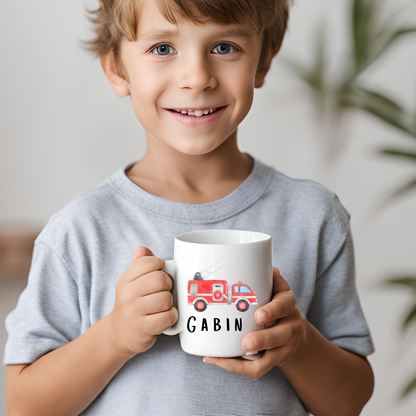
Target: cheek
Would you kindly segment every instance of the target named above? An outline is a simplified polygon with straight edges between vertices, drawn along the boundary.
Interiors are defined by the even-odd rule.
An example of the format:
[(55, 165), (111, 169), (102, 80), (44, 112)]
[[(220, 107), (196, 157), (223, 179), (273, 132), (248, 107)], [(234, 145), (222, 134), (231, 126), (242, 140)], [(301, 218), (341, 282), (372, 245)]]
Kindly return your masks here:
[(133, 109), (138, 119), (143, 126), (153, 122), (158, 122), (159, 112), (164, 110), (160, 109), (161, 105), (158, 101), (160, 96), (163, 95), (164, 88), (161, 79), (158, 79), (154, 76), (146, 76), (146, 74), (141, 73), (136, 76), (134, 80), (131, 80), (131, 98)]
[(232, 75), (228, 76), (221, 81), (224, 83), (225, 87), (235, 99), (240, 106), (246, 110), (250, 108), (254, 97), (254, 83), (250, 76), (249, 72), (247, 67), (247, 71), (236, 71), (236, 73)]
[(165, 89), (164, 81), (167, 77), (157, 71), (144, 67), (134, 73), (134, 78), (133, 76), (131, 80), (133, 97), (138, 104), (142, 106), (146, 103), (147, 107), (151, 102), (155, 103), (158, 97), (162, 94)]
[(251, 85), (246, 85), (241, 89), (239, 98), (241, 103), (243, 107), (244, 105), (244, 111), (249, 111), (252, 105), (254, 97), (254, 90), (252, 85), (250, 84)]
[(254, 91), (251, 85), (244, 84), (240, 84), (234, 93), (235, 105), (235, 116), (239, 118), (236, 121), (239, 125), (242, 121), (247, 115), (251, 109), (254, 97)]

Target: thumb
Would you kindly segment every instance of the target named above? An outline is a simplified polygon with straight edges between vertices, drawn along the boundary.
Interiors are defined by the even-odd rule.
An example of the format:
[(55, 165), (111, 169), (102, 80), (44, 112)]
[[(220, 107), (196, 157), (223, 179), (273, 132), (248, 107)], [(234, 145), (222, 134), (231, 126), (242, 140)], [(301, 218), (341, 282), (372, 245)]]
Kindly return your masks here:
[(155, 256), (153, 252), (148, 248), (144, 246), (139, 246), (136, 250), (134, 254), (132, 262), (133, 262), (139, 258), (146, 256)]

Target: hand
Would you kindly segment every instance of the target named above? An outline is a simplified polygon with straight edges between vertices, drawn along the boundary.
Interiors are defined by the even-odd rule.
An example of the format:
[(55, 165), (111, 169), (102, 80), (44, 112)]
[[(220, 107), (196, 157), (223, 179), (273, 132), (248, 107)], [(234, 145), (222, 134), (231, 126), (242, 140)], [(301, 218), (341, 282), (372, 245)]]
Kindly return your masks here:
[[(255, 321), (260, 325), (266, 324), (271, 325), (266, 328), (249, 332), (242, 338), (242, 348), (247, 351), (265, 351), (260, 359), (250, 361), (242, 358), (203, 357), (204, 361), (231, 372), (248, 376), (256, 380), (274, 367), (285, 364), (295, 357), (295, 352), (300, 353), (302, 348), (305, 344), (305, 336), (306, 318), (296, 306), (296, 299), (288, 283), (281, 275), (277, 268), (273, 266), (273, 299), (268, 303), (255, 311)], [(252, 344), (246, 347), (245, 341), (252, 340)], [(267, 315), (264, 320), (262, 316), (263, 312)]]
[(128, 267), (116, 283), (116, 299), (113, 309), (110, 313), (111, 320), (116, 330), (115, 332), (118, 336), (116, 340), (119, 349), (124, 354), (135, 355), (151, 348), (156, 341), (157, 336), (176, 322), (178, 318), (178, 310), (173, 306), (173, 298), (170, 292), (172, 288), (172, 278), (164, 271), (165, 263), (164, 259), (155, 256), (150, 249), (140, 246), (135, 252), (132, 263)]

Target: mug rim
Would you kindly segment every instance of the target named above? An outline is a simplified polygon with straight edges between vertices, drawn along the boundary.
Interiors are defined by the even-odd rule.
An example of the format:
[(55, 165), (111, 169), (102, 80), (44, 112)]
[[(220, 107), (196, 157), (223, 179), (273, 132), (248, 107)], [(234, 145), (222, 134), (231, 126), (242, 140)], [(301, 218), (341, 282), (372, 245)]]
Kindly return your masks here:
[[(256, 244), (263, 243), (272, 239), (271, 235), (261, 232), (248, 230), (232, 229), (205, 229), (203, 230), (196, 230), (180, 234), (174, 238), (182, 243), (203, 245), (212, 246), (218, 246), (222, 245), (227, 246), (239, 246), (249, 244)], [(257, 236), (260, 238), (259, 240), (247, 242), (239, 243), (205, 243), (190, 241), (183, 239), (189, 236), (194, 235), (199, 233), (206, 234), (215, 234), (221, 232), (242, 233)]]

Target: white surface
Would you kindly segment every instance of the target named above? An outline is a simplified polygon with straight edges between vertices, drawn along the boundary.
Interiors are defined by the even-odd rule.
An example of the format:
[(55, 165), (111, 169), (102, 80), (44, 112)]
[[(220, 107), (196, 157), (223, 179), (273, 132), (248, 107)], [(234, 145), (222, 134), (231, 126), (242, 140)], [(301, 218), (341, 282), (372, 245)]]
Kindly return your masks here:
[[(206, 230), (178, 235), (174, 242), (174, 260), (167, 260), (164, 269), (173, 279), (173, 302), (179, 313), (178, 323), (162, 332), (167, 335), (174, 335), (178, 333), (182, 349), (188, 353), (201, 356), (230, 357), (241, 356), (246, 353), (241, 346), (241, 338), (250, 331), (261, 329), (264, 325), (258, 325), (254, 320), (255, 311), (271, 299), (273, 287), (272, 237), (264, 233), (236, 230)], [(198, 271), (202, 279), (194, 282), (198, 288), (196, 296), (188, 292), (189, 276), (194, 276)], [(241, 295), (234, 292), (234, 285), (241, 282), (253, 292)], [(201, 300), (207, 304), (202, 317), (194, 306)], [(218, 290), (222, 293), (221, 300), (214, 298), (215, 282), (223, 288)], [(244, 311), (236, 307), (241, 298), (249, 303)], [(188, 294), (195, 297), (192, 305), (188, 301)], [(212, 331), (215, 320), (221, 329)], [(209, 331), (201, 329), (203, 320)], [(237, 322), (245, 329), (236, 330)], [(231, 329), (224, 331), (226, 321)]]
[[(0, 72), (0, 186), (1, 192), (0, 221), (33, 222), (43, 226), (47, 219), (78, 193), (94, 187), (125, 163), (141, 157), (146, 147), (144, 132), (133, 112), (129, 98), (117, 99), (98, 63), (77, 46), (77, 39), (90, 37), (89, 22), (84, 16), (84, 4), (96, 7), (95, 1), (62, 1), (42, 0), (35, 2), (0, 2), (1, 63)], [(317, 126), (313, 105), (303, 85), (283, 67), (278, 57), (273, 64), (264, 87), (256, 91), (253, 107), (239, 129), (240, 150), (252, 153), (290, 176), (315, 179), (336, 192), (350, 213), (356, 253), (357, 283), (362, 305), (374, 339), (376, 352), (369, 357), (376, 377), (375, 392), (361, 414), (365, 416), (407, 416), (416, 413), (416, 393), (402, 402), (396, 402), (402, 387), (416, 374), (415, 327), (404, 338), (398, 331), (412, 301), (411, 294), (399, 289), (379, 289), (376, 285), (391, 274), (416, 273), (414, 236), (416, 223), (415, 209), (416, 192), (374, 213), (375, 203), (415, 175), (414, 164), (395, 161), (375, 154), (376, 149), (383, 146), (409, 147), (413, 142), (400, 133), (363, 114), (353, 114), (343, 127), (347, 142), (340, 157), (331, 163), (324, 157), (328, 139)], [(348, 47), (347, 27), (348, 1), (295, 0), (289, 32), (281, 52), (282, 57), (295, 56), (307, 63), (313, 59), (313, 37), (321, 21), (329, 22), (332, 72), (335, 76), (343, 62), (338, 59)], [(376, 88), (387, 92), (414, 109), (416, 100), (416, 38), (410, 36), (398, 43), (376, 66), (365, 73), (364, 79)], [(20, 282), (0, 283), (0, 318), (3, 323), (0, 335), (1, 353), (5, 342), (4, 317), (15, 304), (24, 284)], [(0, 416), (7, 415), (2, 392), (0, 396)], [(411, 1), (389, 1), (390, 9)], [(5, 368), (1, 366), (0, 385), (3, 391)], [(416, 16), (414, 7), (408, 17)]]

